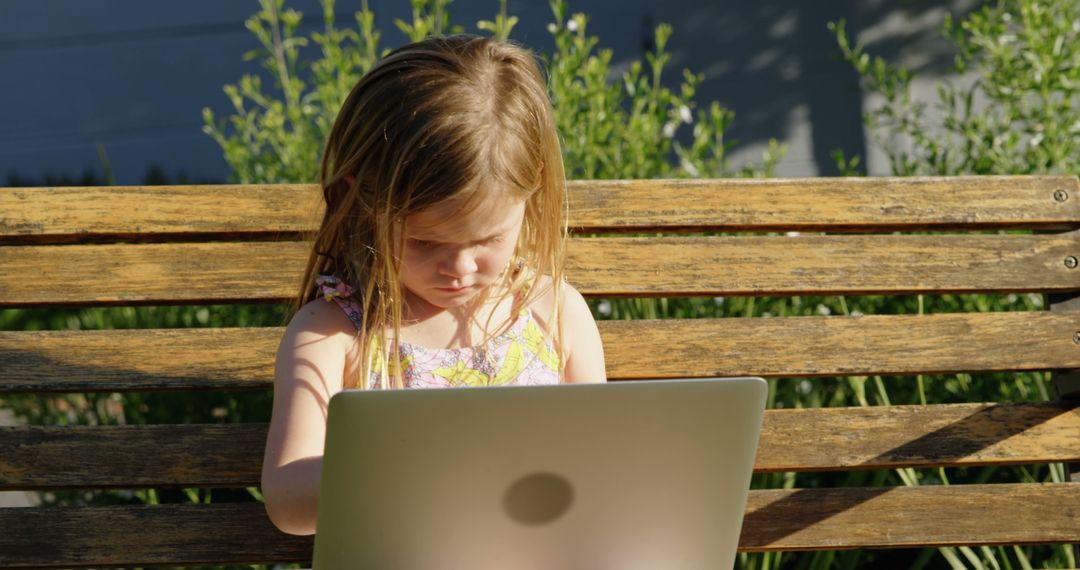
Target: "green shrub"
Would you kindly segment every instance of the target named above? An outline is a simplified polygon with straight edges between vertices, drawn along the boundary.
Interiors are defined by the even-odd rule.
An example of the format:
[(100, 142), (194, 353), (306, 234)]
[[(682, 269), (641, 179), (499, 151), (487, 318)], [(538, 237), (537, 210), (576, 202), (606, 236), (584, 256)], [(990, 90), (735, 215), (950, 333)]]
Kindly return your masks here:
[(1080, 0), (1005, 0), (983, 6), (958, 23), (947, 16), (943, 32), (955, 44), (954, 76), (938, 82), (936, 105), (915, 100), (911, 94), (912, 71), (869, 55), (861, 45), (852, 46), (842, 21), (830, 24), (844, 57), (860, 74), (865, 91), (882, 97), (884, 103), (866, 112), (865, 121), (878, 145), (886, 152), (894, 175), (1030, 174), (1080, 172)]
[[(563, 144), (568, 179), (614, 178), (709, 177), (740, 175), (769, 175), (785, 150), (773, 139), (760, 166), (731, 171), (725, 155), (732, 145), (723, 136), (734, 114), (715, 102), (695, 114), (694, 93), (703, 76), (686, 71), (678, 93), (662, 85), (661, 76), (670, 57), (664, 50), (673, 29), (663, 24), (655, 29), (657, 50), (646, 55), (647, 71), (638, 60), (616, 81), (610, 81), (612, 53), (608, 48), (595, 51), (599, 39), (586, 33), (587, 17), (583, 14), (568, 15), (565, 0), (550, 3), (556, 20), (548, 27), (555, 40), (556, 52), (542, 55), (549, 72), (549, 87)], [(280, 95), (267, 95), (259, 75), (247, 74), (238, 83), (224, 86), (235, 113), (220, 122), (209, 109), (204, 109), (205, 131), (221, 145), (235, 181), (243, 183), (315, 182), (323, 143), (339, 108), (354, 83), (376, 63), (382, 34), (373, 27), (374, 15), (365, 1), (356, 16), (356, 29), (335, 26), (333, 0), (322, 0), (324, 30), (304, 39), (295, 34), (302, 15), (284, 7), (284, 0), (261, 0), (261, 10), (246, 22), (262, 46), (244, 57), (258, 59), (273, 78)], [(395, 22), (411, 42), (431, 34), (463, 31), (449, 23), (448, 0), (413, 0), (413, 22)], [(505, 0), (495, 20), (478, 22), (478, 29), (506, 39), (518, 20), (505, 14)], [(310, 74), (302, 76), (301, 48), (312, 44), (319, 49), (318, 57), (310, 62)], [(692, 125), (692, 142), (685, 148), (674, 140), (681, 125)]]

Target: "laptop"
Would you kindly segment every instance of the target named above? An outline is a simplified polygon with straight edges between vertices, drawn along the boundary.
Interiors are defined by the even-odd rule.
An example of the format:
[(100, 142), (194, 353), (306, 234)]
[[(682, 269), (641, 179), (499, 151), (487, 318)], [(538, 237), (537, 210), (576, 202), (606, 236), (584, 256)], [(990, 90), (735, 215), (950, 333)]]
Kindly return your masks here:
[(512, 386), (339, 392), (331, 399), (314, 543), (314, 570), (713, 570), (733, 567), (768, 387), (762, 378), (720, 378), (716, 379), (651, 380), (544, 386)]

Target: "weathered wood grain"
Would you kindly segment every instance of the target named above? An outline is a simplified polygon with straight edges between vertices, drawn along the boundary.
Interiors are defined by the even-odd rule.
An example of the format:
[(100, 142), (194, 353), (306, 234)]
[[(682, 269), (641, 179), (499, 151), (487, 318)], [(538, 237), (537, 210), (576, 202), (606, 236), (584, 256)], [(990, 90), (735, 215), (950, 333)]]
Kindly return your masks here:
[(237, 564), (259, 562), (310, 562), (313, 538), (291, 536), (278, 531), (269, 520), (261, 503), (218, 503), (206, 505), (175, 505), (68, 508), (0, 508), (0, 568), (49, 567), (61, 568), (160, 565)]
[(192, 424), (105, 426), (32, 426), (0, 427), (0, 490), (34, 490), (172, 487), (258, 487), (268, 424), (260, 423), (241, 424)]
[[(621, 238), (577, 238), (568, 245), (567, 278), (584, 294), (592, 296), (684, 296), (909, 293), (984, 291), (1068, 291), (1080, 289), (1080, 269), (1066, 259), (1080, 255), (1080, 231), (1043, 235), (884, 235)], [(309, 251), (306, 242), (228, 242), (220, 243), (0, 246), (0, 307), (172, 303), (284, 302), (297, 294), (299, 279)]]
[(910, 547), (1011, 544), (1064, 543), (1080, 541), (1080, 526), (1075, 524), (1080, 512), (1080, 484), (1018, 484), (771, 490), (750, 491), (739, 550), (750, 551)]
[[(740, 542), (740, 551), (753, 551), (1051, 543), (1080, 542), (1080, 528), (1074, 523), (1080, 515), (1080, 484), (1005, 484), (997, 485), (964, 485), (906, 488), (871, 488), (751, 490)], [(132, 566), (158, 564), (309, 562), (312, 539), (285, 536), (271, 526), (260, 503), (60, 508), (0, 508), (0, 544), (0, 567)]]
[[(974, 466), (1080, 461), (1080, 402), (1024, 404), (973, 404), (773, 410), (766, 411), (755, 466), (755, 472)], [(165, 487), (241, 487), (258, 486), (267, 427), (264, 423), (239, 424), (52, 427), (46, 426), (0, 427), (0, 490), (33, 490)]]
[(1035, 370), (1073, 366), (1080, 357), (1080, 345), (1073, 340), (1080, 323), (1078, 316), (1037, 312), (962, 313), (922, 315), (867, 315), (855, 317), (813, 317), (600, 321), (609, 375), (614, 378), (665, 378), (751, 375), (773, 377), (938, 373), (970, 371)]
[[(1080, 183), (1075, 176), (845, 178), (680, 180), (601, 180), (569, 182), (570, 226), (585, 231), (782, 231), (910, 229), (937, 229), (958, 227), (1068, 229), (1080, 228)], [(313, 184), (75, 188), (0, 188), (0, 243), (57, 243), (98, 239), (190, 239), (194, 235), (269, 235), (314, 230), (322, 216), (321, 191)], [(1066, 192), (1065, 200), (1055, 199), (1055, 192)]]
[[(1051, 377), (1056, 397), (1059, 401), (1072, 402), (1080, 402), (1080, 367), (1069, 370), (1060, 369), (1052, 372)], [(1053, 313), (1064, 314), (1080, 315), (1080, 293), (1072, 292), (1071, 293), (1046, 295), (1044, 299), (1046, 308)], [(1064, 467), (1067, 480), (1076, 483), (1080, 483), (1080, 462), (1069, 462)], [(1080, 544), (1073, 544), (1073, 551), (1074, 557), (1080, 559)], [(1078, 329), (1074, 338), (1075, 342), (1080, 346), (1080, 329)]]
[[(775, 377), (937, 373), (1014, 370), (1039, 370), (1080, 367), (1080, 345), (1073, 340), (1080, 327), (1080, 314), (1039, 312), (960, 313), (925, 315), (871, 315), (852, 317), (741, 318), (603, 321), (599, 322), (610, 379), (701, 377), (752, 375)], [(283, 330), (277, 327), (154, 329), (90, 331), (0, 331), (0, 393), (98, 391), (221, 389), (267, 389), (272, 384), (274, 355)], [(1019, 334), (1026, 342), (1015, 342)]]
[(768, 410), (765, 414), (755, 467), (757, 472), (895, 468), (904, 467), (948, 467), (1074, 461), (1070, 457), (1080, 453), (1080, 402), (1063, 403), (999, 404), (944, 404), (920, 406), (887, 406)]
[(309, 245), (303, 242), (217, 242), (213, 243), (15, 246), (0, 246), (0, 306), (127, 305), (158, 303), (210, 303), (282, 301), (298, 294), (300, 274), (307, 259)]
[(294, 233), (317, 227), (322, 215), (321, 196), (315, 184), (278, 184), (274, 185), (202, 185), (180, 186), (12, 188), (0, 188), (0, 243), (59, 243), (92, 241), (103, 237), (138, 240), (155, 239), (191, 239), (199, 235), (268, 235)]
[(914, 293), (980, 291), (1072, 290), (1080, 287), (1080, 269), (1069, 267), (1066, 260), (1080, 251), (1080, 232), (1045, 235), (804, 235), (793, 237), (602, 238), (574, 240), (569, 247), (567, 278), (585, 294), (600, 296), (758, 295)]
[[(1055, 177), (972, 177), (850, 178), (681, 180), (600, 180), (581, 182), (570, 191), (570, 225), (587, 232), (679, 230), (692, 229), (718, 231), (868, 231), (958, 228), (1008, 228), (1075, 229), (1080, 219), (1080, 201), (1071, 201), (1080, 191), (1080, 183), (1075, 176)], [(1057, 191), (1065, 191), (1065, 201), (1054, 198)]]
[(283, 329), (278, 327), (248, 327), (244, 328), (156, 329), (90, 331), (28, 331), (0, 332), (0, 391), (122, 391), (138, 389), (152, 390), (269, 388), (272, 383), (274, 357)]

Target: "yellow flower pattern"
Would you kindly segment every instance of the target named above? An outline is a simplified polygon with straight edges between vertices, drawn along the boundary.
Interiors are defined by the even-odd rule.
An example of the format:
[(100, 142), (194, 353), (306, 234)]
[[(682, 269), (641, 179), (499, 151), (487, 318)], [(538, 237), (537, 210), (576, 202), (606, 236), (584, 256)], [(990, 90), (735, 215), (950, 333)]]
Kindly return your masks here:
[[(406, 388), (558, 384), (561, 380), (561, 358), (529, 310), (525, 308), (519, 314), (508, 331), (482, 346), (453, 349), (433, 349), (403, 342), (399, 344), (397, 357), (387, 367), (381, 354), (376, 350), (368, 386), (373, 389), (379, 387), (382, 374), (389, 367), (391, 377), (399, 371)], [(353, 296), (353, 288), (333, 276), (319, 275), (316, 282), (324, 299), (328, 302), (335, 302), (358, 328), (362, 326), (359, 306)]]
[(531, 320), (524, 328), (522, 338), (528, 351), (536, 355), (545, 366), (558, 370), (561, 366), (561, 359), (557, 352), (547, 339), (535, 320)]
[[(399, 348), (398, 360), (405, 388), (438, 387), (468, 387), (512, 385), (556, 384), (560, 382), (560, 357), (528, 310), (523, 310), (507, 332), (483, 346), (454, 349), (434, 349), (402, 342)], [(375, 367), (368, 385), (373, 388), (378, 387), (382, 367)]]
[(446, 380), (449, 385), (479, 386), (490, 385), (490, 376), (479, 370), (469, 367), (465, 360), (458, 360), (453, 366), (447, 367), (442, 367), (433, 371), (433, 374)]

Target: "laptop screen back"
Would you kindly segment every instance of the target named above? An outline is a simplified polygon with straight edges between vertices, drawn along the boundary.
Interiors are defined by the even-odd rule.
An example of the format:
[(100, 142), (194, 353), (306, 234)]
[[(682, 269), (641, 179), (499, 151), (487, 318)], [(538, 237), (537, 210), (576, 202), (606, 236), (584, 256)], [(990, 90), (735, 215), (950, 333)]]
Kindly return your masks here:
[(700, 570), (732, 567), (768, 388), (761, 378), (730, 379), (630, 381), (599, 384), (341, 392), (331, 400), (318, 512), (314, 567), (318, 570), (575, 570)]

